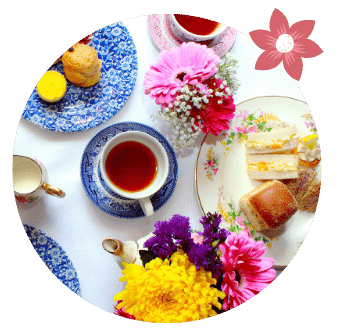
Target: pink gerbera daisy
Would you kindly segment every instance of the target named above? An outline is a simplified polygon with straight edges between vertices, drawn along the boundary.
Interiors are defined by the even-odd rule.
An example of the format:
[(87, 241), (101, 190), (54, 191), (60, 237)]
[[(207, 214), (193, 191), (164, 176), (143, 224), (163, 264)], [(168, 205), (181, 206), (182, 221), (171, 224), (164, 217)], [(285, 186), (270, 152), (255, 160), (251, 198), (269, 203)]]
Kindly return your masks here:
[(220, 247), (222, 254), (221, 260), (223, 264), (223, 277), (222, 290), (226, 295), (223, 301), (223, 310), (231, 309), (236, 307), (248, 300), (268, 286), (276, 278), (276, 271), (272, 268), (274, 261), (272, 258), (262, 258), (266, 251), (262, 241), (257, 242), (247, 236), (246, 232), (244, 231), (237, 234), (231, 233), (227, 238), (225, 243), (221, 244)]
[(165, 106), (171, 102), (175, 96), (178, 90), (186, 84), (192, 84), (197, 85), (214, 75), (218, 70), (216, 65), (220, 62), (220, 58), (215, 54), (213, 50), (205, 46), (192, 42), (184, 43), (179, 48), (175, 47), (167, 51), (162, 51), (156, 64), (152, 65), (145, 75), (143, 85), (145, 94), (149, 94), (151, 98), (155, 100), (157, 104)]

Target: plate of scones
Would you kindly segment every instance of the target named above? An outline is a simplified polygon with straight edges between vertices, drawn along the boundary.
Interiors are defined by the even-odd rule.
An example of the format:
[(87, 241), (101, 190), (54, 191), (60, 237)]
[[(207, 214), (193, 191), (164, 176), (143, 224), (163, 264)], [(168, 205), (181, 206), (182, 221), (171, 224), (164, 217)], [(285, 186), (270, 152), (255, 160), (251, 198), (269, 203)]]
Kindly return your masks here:
[(83, 131), (97, 126), (105, 122), (115, 115), (125, 104), (132, 92), (136, 81), (138, 67), (137, 52), (132, 38), (127, 29), (122, 23), (118, 22), (98, 30), (67, 49), (52, 65), (39, 81), (27, 102), (22, 117), (31, 123), (45, 129), (58, 132), (74, 132)]
[(305, 102), (287, 97), (267, 96), (250, 99), (237, 105), (234, 119), (231, 123), (230, 129), (218, 136), (207, 134), (202, 142), (197, 159), (195, 173), (197, 197), (203, 213), (218, 212), (222, 215), (221, 226), (235, 233), (245, 232), (256, 240), (264, 243), (267, 249), (266, 255), (275, 259), (274, 266), (283, 268), (287, 266), (300, 247), (308, 232), (317, 208), (321, 185), (321, 150), (316, 127), (308, 106)]

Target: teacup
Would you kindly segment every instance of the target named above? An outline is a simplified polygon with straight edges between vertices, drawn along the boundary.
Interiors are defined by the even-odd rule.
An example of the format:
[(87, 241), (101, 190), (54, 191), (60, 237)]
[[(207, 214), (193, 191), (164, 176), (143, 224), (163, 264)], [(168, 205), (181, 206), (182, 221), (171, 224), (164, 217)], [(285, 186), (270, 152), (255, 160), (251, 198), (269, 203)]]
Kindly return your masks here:
[(164, 148), (158, 140), (146, 133), (138, 131), (129, 131), (118, 134), (108, 141), (103, 150), (100, 159), (100, 170), (102, 178), (108, 187), (117, 194), (126, 198), (138, 200), (145, 215), (150, 217), (154, 212), (150, 197), (158, 191), (164, 184), (167, 178), (169, 169), (169, 163), (167, 154)]
[[(171, 29), (175, 36), (181, 40), (186, 42), (189, 41), (199, 42), (205, 43), (208, 47), (212, 47), (218, 43), (221, 36), (228, 28), (226, 25), (209, 20), (198, 17), (191, 16), (187, 15), (173, 14), (169, 14), (171, 26)], [(198, 20), (198, 26), (203, 27), (206, 23), (214, 24), (212, 31), (209, 29), (212, 27), (208, 27), (208, 33), (204, 34), (195, 33), (194, 31), (187, 30), (185, 23), (187, 19), (192, 20)], [(180, 20), (182, 17), (182, 22), (177, 21), (177, 17)]]
[(45, 193), (59, 197), (64, 195), (63, 191), (58, 188), (52, 186), (47, 183), (47, 172), (45, 166), (38, 160), (32, 157), (17, 155), (13, 155), (13, 186), (16, 200), (21, 203), (30, 203), (42, 196)]

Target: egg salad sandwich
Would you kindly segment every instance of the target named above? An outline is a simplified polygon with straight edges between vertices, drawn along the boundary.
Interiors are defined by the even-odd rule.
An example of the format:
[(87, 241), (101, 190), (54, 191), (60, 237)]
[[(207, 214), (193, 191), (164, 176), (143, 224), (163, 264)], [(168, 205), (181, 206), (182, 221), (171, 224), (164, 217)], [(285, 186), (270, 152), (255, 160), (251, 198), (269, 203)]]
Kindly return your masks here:
[(280, 128), (274, 129), (268, 132), (261, 132), (249, 133), (246, 143), (246, 154), (259, 154), (282, 153), (290, 153), (296, 148), (298, 144), (299, 138), (296, 134), (296, 127), (293, 125)]
[(247, 166), (247, 172), (250, 178), (256, 180), (264, 180), (287, 179), (298, 178), (298, 169), (299, 161), (298, 156), (290, 154), (252, 154), (246, 156)]

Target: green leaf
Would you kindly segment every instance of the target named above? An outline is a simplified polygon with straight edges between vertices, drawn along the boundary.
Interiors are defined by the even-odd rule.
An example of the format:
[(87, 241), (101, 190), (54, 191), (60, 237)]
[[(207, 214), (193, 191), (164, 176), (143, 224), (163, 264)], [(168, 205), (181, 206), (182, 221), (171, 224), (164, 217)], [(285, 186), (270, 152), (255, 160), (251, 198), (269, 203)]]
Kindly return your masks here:
[(268, 243), (270, 240), (264, 236), (263, 237), (263, 241), (264, 243)]

